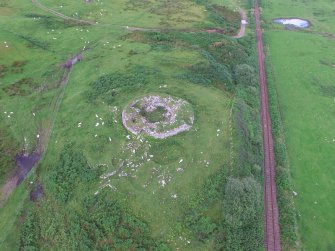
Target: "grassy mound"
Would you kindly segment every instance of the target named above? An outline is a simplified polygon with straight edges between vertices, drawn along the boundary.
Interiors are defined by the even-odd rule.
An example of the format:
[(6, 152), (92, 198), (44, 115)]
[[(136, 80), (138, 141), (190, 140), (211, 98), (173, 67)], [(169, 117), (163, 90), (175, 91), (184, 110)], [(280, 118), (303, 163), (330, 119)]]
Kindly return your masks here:
[(122, 113), (122, 121), (125, 128), (134, 134), (137, 135), (141, 133), (157, 138), (163, 139), (172, 136), (176, 135), (184, 131), (189, 131), (193, 125), (194, 121), (194, 113), (191, 105), (187, 101), (167, 95), (149, 95), (139, 99), (137, 99), (126, 106)]

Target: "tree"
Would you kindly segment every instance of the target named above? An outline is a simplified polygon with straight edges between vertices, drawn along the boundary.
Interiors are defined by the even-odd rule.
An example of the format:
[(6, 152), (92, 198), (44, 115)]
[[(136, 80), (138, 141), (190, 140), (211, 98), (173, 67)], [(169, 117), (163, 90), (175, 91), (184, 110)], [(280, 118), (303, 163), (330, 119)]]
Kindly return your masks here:
[(262, 225), (259, 220), (262, 216), (262, 193), (260, 184), (252, 177), (242, 178), (244, 179), (229, 178), (225, 186), (224, 213), (226, 228), (226, 240), (225, 245), (228, 250), (259, 250), (263, 238)]
[(225, 215), (226, 223), (232, 227), (236, 228), (241, 227), (245, 225), (252, 224), (256, 221), (259, 214), (262, 210), (261, 187), (259, 183), (252, 177), (248, 177), (241, 179), (229, 178), (226, 185), (225, 190), (225, 203), (224, 201)]

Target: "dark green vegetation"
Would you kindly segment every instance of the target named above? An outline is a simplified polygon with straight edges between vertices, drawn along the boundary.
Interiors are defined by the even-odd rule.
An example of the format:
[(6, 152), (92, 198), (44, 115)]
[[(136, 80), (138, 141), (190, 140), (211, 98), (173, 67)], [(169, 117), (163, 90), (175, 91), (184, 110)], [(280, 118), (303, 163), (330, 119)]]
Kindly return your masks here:
[(91, 89), (86, 93), (87, 97), (90, 101), (94, 101), (99, 98), (105, 101), (109, 104), (111, 104), (117, 95), (121, 92), (125, 93), (131, 89), (132, 90), (148, 83), (148, 76), (151, 72), (149, 70), (138, 66), (136, 69), (131, 69), (126, 73), (114, 72), (100, 77), (95, 81), (91, 85)]
[(87, 183), (91, 182), (97, 178), (96, 171), (91, 169), (84, 156), (81, 152), (75, 151), (73, 150), (73, 146), (67, 146), (61, 151), (60, 158), (54, 168), (51, 170), (49, 178), (50, 178), (50, 186), (56, 198), (57, 199), (62, 202), (66, 202), (71, 199), (76, 187), (80, 181)]
[(2, 184), (7, 177), (12, 168), (14, 164), (14, 161), (13, 156), (15, 156), (18, 150), (18, 147), (13, 139), (12, 135), (9, 134), (7, 129), (5, 128), (0, 127), (0, 139), (1, 137), (0, 146), (0, 153), (1, 151), (0, 160), (0, 184)]
[(165, 114), (167, 110), (163, 107), (162, 106), (158, 106), (156, 109), (151, 112), (144, 111), (146, 110), (142, 108), (140, 112), (140, 115), (147, 119), (150, 123), (153, 123), (163, 121), (165, 117), (164, 114)]
[[(279, 202), (282, 245), (285, 250), (297, 249), (301, 248), (305, 250), (334, 250), (335, 236), (334, 227), (335, 223), (334, 208), (334, 154), (335, 147), (334, 142), (334, 77), (334, 39), (335, 27), (333, 22), (334, 6), (332, 2), (322, 0), (310, 2), (285, 0), (286, 1), (262, 1), (265, 26), (265, 39), (268, 70), (267, 74), (270, 88), (271, 114), (275, 139), (275, 145), (277, 172), (278, 204)], [(297, 17), (309, 20), (312, 24), (309, 29), (289, 31), (280, 26), (272, 24), (271, 20), (278, 17)]]
[(94, 196), (87, 196), (75, 197), (70, 195), (78, 195), (79, 189), (87, 189), (93, 182), (96, 177), (96, 170), (92, 170), (88, 165), (84, 155), (73, 147), (68, 145), (62, 151), (57, 164), (50, 174), (49, 181), (51, 190), (48, 193), (48, 198), (42, 201), (37, 204), (27, 203), (28, 208), (23, 215), (23, 223), (20, 229), (20, 241), (19, 248), (23, 250), (48, 250), (53, 248), (68, 250), (109, 250), (113, 249), (120, 250), (169, 250), (165, 245), (151, 237), (148, 225), (137, 217), (119, 200), (106, 191)]
[(240, 17), (239, 13), (233, 11), (224, 6), (214, 5), (207, 5), (207, 8), (210, 13), (209, 18), (212, 21), (219, 27), (223, 30), (225, 34), (234, 35), (236, 34), (236, 30), (238, 30), (240, 26)]
[[(5, 129), (5, 146), (11, 141), (20, 146), (26, 137), (28, 153), (36, 146), (36, 135), (51, 127), (52, 131), (43, 159), (0, 210), (0, 242), (0, 249), (15, 250), (19, 249), (100, 250), (113, 249), (126, 250), (261, 250), (263, 243), (261, 144), (258, 113), (259, 105), (255, 62), (254, 37), (249, 35), (238, 41), (224, 35), (201, 32), (205, 28), (222, 28), (230, 34), (237, 33), (238, 13), (221, 6), (217, 1), (155, 1), (148, 6), (145, 1), (122, 1), (94, 2), (90, 4), (44, 0), (43, 4), (66, 15), (99, 22), (93, 26), (70, 24), (41, 10), (29, 2), (18, 0), (1, 9), (0, 34), (6, 38), (9, 47), (0, 45), (1, 70), (4, 74), (0, 81), (1, 112), (14, 111), (12, 118), (1, 117), (0, 123)], [(121, 124), (121, 111), (132, 101), (149, 93), (179, 97), (189, 102), (194, 110), (195, 120), (191, 130), (163, 140), (131, 135)], [(63, 77), (60, 64), (82, 51), (84, 59), (73, 66), (70, 75)], [(34, 188), (34, 184), (42, 184), (45, 193), (35, 202), (30, 202), (27, 195)], [(161, 32), (137, 31), (131, 32), (122, 27), (126, 25), (140, 27), (161, 29)], [(13, 74), (10, 69), (16, 60), (26, 63)], [(161, 112), (148, 115), (153, 122), (160, 118)], [(11, 24), (11, 32), (4, 28)]]

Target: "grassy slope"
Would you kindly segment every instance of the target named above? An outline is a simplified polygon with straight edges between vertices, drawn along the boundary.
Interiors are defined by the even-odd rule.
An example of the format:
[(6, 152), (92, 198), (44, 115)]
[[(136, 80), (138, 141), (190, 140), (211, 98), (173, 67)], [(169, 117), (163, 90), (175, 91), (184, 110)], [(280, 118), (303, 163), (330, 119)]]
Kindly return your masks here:
[[(110, 183), (104, 180), (103, 184), (109, 183), (118, 189), (117, 193), (128, 194), (127, 198), (137, 213), (150, 223), (154, 236), (158, 236), (178, 247), (184, 246), (186, 242), (178, 240), (179, 235), (191, 239), (190, 233), (179, 233), (176, 223), (184, 215), (183, 207), (202, 184), (204, 180), (224, 163), (223, 159), (228, 160), (228, 149), (224, 146), (228, 144), (229, 99), (216, 90), (202, 87), (185, 85), (179, 87), (177, 83), (166, 82), (169, 87), (163, 93), (171, 93), (177, 96), (185, 96), (192, 103), (196, 105), (197, 120), (195, 126), (198, 130), (176, 136), (174, 140), (182, 149), (168, 165), (161, 165), (151, 161), (143, 164), (135, 175), (139, 178), (121, 177), (112, 178)], [(107, 164), (104, 173), (113, 171), (116, 167), (113, 163), (114, 158), (132, 161), (137, 164), (143, 163), (138, 156), (130, 157), (130, 151), (123, 151), (126, 143), (139, 141), (135, 139), (127, 140), (128, 132), (124, 130), (120, 122), (120, 112), (115, 118), (119, 121), (111, 127), (95, 127), (95, 113), (104, 118), (109, 116), (109, 107), (103, 104), (96, 106), (85, 105), (85, 113), (78, 113), (78, 99), (82, 98), (78, 93), (78, 86), (69, 87), (62, 106), (58, 115), (59, 122), (55, 126), (55, 134), (52, 138), (52, 142), (57, 142), (55, 146), (50, 146), (45, 165), (52, 165), (52, 158), (65, 141), (74, 141), (82, 146), (92, 165)], [(122, 109), (134, 95), (139, 96), (152, 91), (161, 92), (158, 85), (124, 97), (117, 108)], [(158, 182), (162, 173), (165, 177), (171, 176), (173, 180), (163, 189)], [(220, 128), (224, 133), (217, 137), (215, 132)], [(210, 167), (206, 167), (203, 160), (211, 160)], [(155, 140), (150, 140), (151, 145), (156, 146), (160, 141)], [(184, 168), (185, 172), (177, 173), (176, 168)], [(82, 129), (77, 127), (77, 122), (83, 121)], [(188, 249), (193, 250), (198, 247), (191, 245)], [(177, 194), (177, 199), (170, 198), (173, 194)], [(170, 149), (162, 155), (170, 155)], [(154, 168), (159, 169), (158, 173), (154, 173)], [(112, 142), (108, 142), (108, 137), (112, 137)], [(215, 117), (219, 113), (223, 116)], [(208, 152), (208, 145), (212, 147)], [(93, 136), (98, 133), (97, 139)], [(67, 120), (66, 124), (60, 122)], [(183, 158), (182, 164), (178, 163)], [(92, 194), (96, 191), (88, 191)], [(201, 244), (200, 250), (204, 248)], [(149, 150), (149, 154), (154, 154)], [(143, 187), (146, 183), (148, 187)]]
[[(76, 27), (60, 28), (49, 26), (44, 22), (23, 16), (28, 13), (48, 14), (34, 7), (30, 2), (18, 1), (10, 3), (9, 8), (0, 8), (0, 12), (5, 14), (0, 23), (0, 32), (9, 44), (9, 49), (0, 44), (1, 63), (10, 64), (15, 60), (28, 60), (22, 74), (9, 74), (0, 80), (1, 87), (6, 86), (25, 76), (30, 76), (39, 83), (44, 81), (43, 74), (51, 70), (57, 70), (60, 63), (79, 51), (85, 45), (84, 41), (92, 42), (99, 40), (98, 46), (85, 54), (85, 59), (73, 68), (64, 99), (57, 116), (54, 133), (51, 138), (47, 155), (43, 163), (41, 178), (46, 177), (48, 168), (55, 162), (63, 143), (67, 141), (74, 141), (81, 145), (92, 165), (105, 163), (112, 167), (112, 157), (127, 158), (129, 153), (122, 153), (120, 147), (125, 145), (127, 132), (123, 128), (118, 117), (118, 123), (112, 127), (116, 130), (106, 127), (95, 128), (95, 114), (105, 118), (110, 117), (110, 107), (102, 103), (95, 105), (84, 103), (82, 93), (88, 88), (88, 84), (102, 74), (121, 69), (127, 66), (141, 64), (150, 67), (157, 67), (166, 75), (181, 73), (180, 68), (200, 59), (200, 55), (196, 51), (176, 49), (168, 52), (151, 51), (149, 46), (144, 44), (121, 39), (125, 32), (119, 25), (129, 25), (151, 27), (153, 23), (163, 27), (192, 27), (205, 19), (202, 8), (191, 3), (188, 12), (180, 11), (172, 16), (168, 24), (159, 22), (166, 17), (166, 13), (162, 15), (151, 14), (144, 8), (135, 11), (129, 10), (125, 11), (124, 1), (108, 3), (109, 13), (100, 17), (100, 7), (94, 3), (91, 7), (82, 3), (65, 5), (60, 9), (62, 13), (70, 15), (76, 12), (82, 13), (82, 17), (89, 19), (89, 15), (98, 16), (102, 26), (89, 27), (80, 32)], [(195, 126), (198, 130), (176, 136), (176, 141), (181, 144), (183, 150), (171, 164), (163, 167), (164, 172), (170, 172), (175, 177), (167, 187), (162, 189), (155, 178), (145, 190), (142, 186), (150, 175), (149, 169), (157, 166), (152, 162), (146, 163), (139, 172), (137, 180), (122, 178), (115, 180), (115, 184), (121, 192), (133, 194), (131, 203), (141, 216), (150, 223), (155, 236), (161, 236), (174, 247), (184, 247), (186, 240), (180, 240), (179, 235), (192, 240), (189, 232), (180, 232), (175, 223), (183, 214), (183, 207), (208, 176), (216, 171), (228, 159), (229, 147), (228, 116), (231, 103), (230, 97), (222, 91), (192, 85), (183, 81), (157, 78), (140, 90), (122, 95), (115, 105), (120, 109), (133, 98), (149, 92), (163, 92), (182, 97), (193, 103), (196, 114)], [(52, 90), (42, 95), (31, 95), (24, 97), (7, 97), (2, 93), (0, 112), (13, 111), (15, 115), (12, 120), (1, 120), (12, 132), (18, 142), (22, 142), (23, 137), (27, 137), (30, 147), (34, 146), (37, 130), (44, 119), (51, 115), (48, 105), (57, 90)], [(6, 218), (10, 221), (2, 232), (0, 245), (12, 229), (14, 215), (10, 218), (7, 208), (20, 208), (21, 204), (14, 201), (21, 201), (26, 195), (20, 188), (0, 213), (2, 218)], [(24, 40), (18, 38), (18, 35), (30, 36), (49, 45), (48, 50), (26, 47)], [(191, 241), (190, 250), (204, 250), (208, 244), (201, 244)], [(62, 2), (42, 1), (47, 5), (57, 10)], [(210, 213), (217, 218), (221, 208), (217, 207)], [(175, 173), (178, 167), (187, 168), (183, 173)], [(134, 56), (128, 56), (130, 49), (139, 53)], [(163, 90), (158, 87), (162, 84), (167, 84), (167, 89)], [(204, 160), (211, 160), (209, 167), (205, 167)], [(176, 200), (171, 198), (173, 192), (179, 196)], [(77, 122), (83, 122), (82, 129), (77, 127)], [(35, 119), (30, 112), (38, 110)], [(180, 158), (184, 158), (183, 165), (178, 164)], [(175, 15), (183, 16), (183, 20), (177, 19)], [(170, 12), (176, 13), (179, 5)], [(109, 136), (113, 139), (112, 143), (107, 142)], [(221, 129), (221, 134), (217, 136), (217, 129)], [(13, 239), (8, 242), (13, 244), (17, 241)], [(178, 1), (180, 5), (186, 5), (182, 1)], [(121, 47), (112, 48), (120, 43)], [(89, 13), (92, 7), (94, 14)], [(100, 136), (94, 138), (95, 133)], [(158, 144), (154, 140), (151, 144)], [(164, 204), (160, 199), (164, 197)]]
[[(293, 31), (273, 30), (274, 26), (269, 24), (265, 34), (267, 49), (272, 61), (274, 78), (269, 80), (270, 84), (274, 83), (276, 87), (284, 126), (294, 190), (298, 193), (295, 202), (299, 215), (298, 220), (299, 230), (301, 234), (303, 248), (307, 250), (330, 250), (334, 247), (335, 235), (333, 229), (335, 218), (333, 213), (335, 204), (334, 195), (334, 181), (333, 176), (335, 159), (334, 154), (335, 146), (333, 141), (335, 133), (334, 126), (334, 93), (321, 91), (322, 86), (331, 86), (335, 88), (333, 80), (335, 76), (334, 67), (320, 63), (320, 60), (334, 63), (334, 45), (333, 41), (319, 35)], [(281, 17), (299, 17), (311, 20), (313, 26), (310, 30), (320, 32), (334, 32), (335, 26), (330, 23), (331, 10), (329, 1), (317, 1), (308, 3), (285, 1), (277, 2), (271, 1), (263, 4), (265, 21), (270, 22), (272, 18)]]
[[(27, 197), (28, 193), (27, 190), (26, 185), (22, 183), (14, 192), (7, 202), (6, 205), (0, 208), (0, 218), (2, 219), (0, 225), (1, 232), (0, 239), (0, 245), (1, 249), (7, 250), (11, 250), (15, 249), (12, 245), (7, 243), (17, 243), (17, 238), (18, 234), (16, 229), (13, 226), (18, 217), (20, 216), (24, 208), (23, 208), (25, 200), (23, 198)], [(10, 239), (10, 241), (7, 240)]]

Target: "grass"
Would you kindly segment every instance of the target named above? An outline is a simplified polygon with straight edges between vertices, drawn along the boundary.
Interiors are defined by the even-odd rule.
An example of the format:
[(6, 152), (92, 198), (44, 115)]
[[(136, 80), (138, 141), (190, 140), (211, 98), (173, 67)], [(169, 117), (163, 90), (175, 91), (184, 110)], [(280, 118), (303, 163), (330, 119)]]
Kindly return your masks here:
[(1, 249), (17, 249), (18, 247), (17, 242), (18, 230), (14, 227), (18, 218), (19, 218), (22, 213), (24, 209), (25, 200), (23, 198), (27, 197), (28, 193), (27, 182), (24, 182), (17, 188), (8, 200), (5, 205), (0, 208), (0, 218), (2, 219), (0, 225), (1, 232), (0, 237), (0, 245)]
[(153, 123), (158, 122), (162, 122), (164, 119), (165, 118), (164, 115), (167, 111), (164, 107), (160, 106), (159, 105), (156, 109), (150, 112), (146, 112), (143, 108), (140, 112), (141, 115), (146, 118), (149, 122)]
[[(192, 240), (191, 244), (183, 250), (199, 250), (206, 249), (206, 246), (198, 244), (187, 231), (180, 233), (176, 226), (176, 222), (180, 222), (184, 212), (184, 205), (189, 203), (189, 198), (200, 188), (204, 180), (220, 168), (229, 158), (229, 150), (226, 146), (229, 140), (229, 131), (228, 126), (229, 118), (230, 98), (218, 90), (169, 80), (165, 81), (168, 87), (163, 91), (155, 84), (134, 93), (129, 93), (118, 98), (118, 112), (110, 115), (110, 107), (104, 104), (94, 105), (85, 104), (85, 113), (78, 113), (77, 110), (83, 110), (76, 105), (82, 97), (78, 95), (72, 96), (78, 91), (78, 86), (69, 87), (58, 116), (60, 122), (55, 125), (55, 133), (50, 142), (58, 142), (50, 150), (48, 156), (55, 155), (54, 151), (60, 148), (66, 141), (72, 141), (81, 146), (93, 166), (100, 164), (108, 165), (103, 169), (103, 173), (113, 172), (123, 161), (142, 166), (135, 172), (125, 164), (123, 171), (129, 175), (125, 177), (113, 177), (109, 183), (106, 179), (103, 184), (110, 184), (117, 188), (117, 194), (129, 195), (124, 198), (140, 216), (150, 224), (154, 236), (162, 238), (174, 247), (183, 247), (186, 242), (179, 239), (179, 235)], [(193, 104), (196, 116), (195, 130), (175, 136), (173, 140), (162, 141), (149, 138), (142, 140), (132, 136), (130, 140), (127, 139), (128, 132), (123, 128), (121, 121), (121, 110), (134, 98), (153, 91), (157, 93), (167, 93), (174, 96), (180, 96)], [(106, 121), (111, 117), (118, 121), (110, 125), (94, 127), (97, 120), (95, 113)], [(144, 154), (153, 155), (152, 160), (143, 162), (141, 158)], [(126, 148), (128, 144), (136, 145), (136, 155), (132, 154), (131, 150)], [(217, 129), (221, 129), (222, 133), (219, 137), (215, 136)], [(205, 160), (210, 160), (210, 166), (206, 167)], [(79, 122), (83, 123), (81, 128), (76, 127)], [(211, 151), (206, 150), (208, 145), (212, 147)], [(172, 194), (177, 194), (177, 199), (172, 198)], [(183, 168), (183, 172), (175, 171), (179, 168)], [(161, 185), (164, 179), (166, 186)], [(223, 116), (215, 117), (219, 113)], [(107, 139), (111, 137), (112, 143)], [(61, 121), (67, 121), (66, 125)], [(52, 163), (48, 157), (48, 163)]]
[[(76, 190), (77, 199), (72, 200), (70, 208), (80, 207), (80, 199), (98, 192), (115, 187), (110, 192), (128, 205), (135, 214), (149, 224), (152, 236), (169, 244), (172, 249), (193, 250), (213, 250), (213, 240), (207, 242), (199, 241), (185, 224), (185, 216), (208, 179), (222, 170), (226, 171), (231, 162), (231, 109), (234, 95), (227, 91), (222, 83), (225, 78), (232, 85), (230, 70), (238, 63), (246, 63), (248, 55), (244, 46), (226, 37), (215, 34), (195, 34), (169, 33), (178, 42), (167, 45), (152, 41), (137, 41), (123, 26), (151, 28), (197, 30), (204, 27), (218, 26), (204, 10), (204, 6), (196, 4), (192, 1), (154, 1), (149, 6), (139, 1), (111, 1), (102, 3), (94, 1), (90, 4), (44, 0), (43, 4), (66, 15), (86, 20), (96, 20), (99, 24), (92, 26), (77, 26), (65, 22), (39, 9), (30, 2), (19, 0), (0, 8), (0, 37), (5, 38), (9, 48), (1, 40), (0, 47), (0, 60), (4, 75), (0, 79), (0, 123), (16, 144), (17, 153), (22, 149), (23, 139), (27, 139), (29, 152), (37, 144), (36, 135), (50, 120), (55, 121), (46, 153), (34, 176), (44, 185), (48, 195), (48, 176), (57, 163), (60, 152), (67, 143), (72, 142), (82, 150), (91, 167), (97, 168), (102, 176), (115, 171), (116, 175), (106, 179), (97, 179), (94, 183)], [(132, 99), (154, 93), (182, 98), (190, 103), (195, 115), (195, 121), (192, 129), (165, 140), (134, 136), (122, 126), (121, 111)], [(20, 223), (16, 209), (30, 204), (24, 200), (28, 195), (25, 182), (15, 192), (0, 212), (1, 219), (6, 218), (0, 226), (0, 249), (16, 249)], [(210, 59), (212, 70), (222, 70), (221, 76), (214, 76), (213, 85), (203, 86), (179, 77), (189, 72), (190, 64), (198, 65)], [(82, 61), (73, 66), (59, 109), (52, 104), (62, 91), (58, 86), (62, 71), (59, 66), (71, 56), (83, 51), (83, 47), (91, 49), (84, 52)], [(93, 100), (87, 99), (87, 92), (92, 90), (92, 84), (102, 76), (120, 74), (118, 85), (108, 89), (116, 98), (106, 100), (102, 92)], [(222, 201), (218, 200), (210, 206), (205, 214), (212, 223), (223, 224)], [(134, 73), (140, 68), (145, 70), (145, 78), (139, 78), (141, 83), (135, 86), (123, 84), (134, 71), (131, 81), (139, 76)], [(202, 47), (222, 55), (222, 62), (230, 66), (223, 67), (208, 54), (205, 59)], [(229, 45), (220, 50), (210, 45), (218, 39)], [(41, 217), (50, 218), (50, 211), (35, 207)], [(13, 111), (14, 115), (10, 119), (3, 116), (5, 111)], [(65, 211), (55, 204), (54, 210), (58, 215)], [(26, 62), (18, 67), (16, 62)]]
[[(319, 0), (307, 5), (300, 1), (263, 2), (264, 19), (267, 24), (265, 35), (270, 87), (274, 89), (278, 95), (279, 107), (283, 125), (285, 141), (287, 146), (289, 165), (293, 190), (299, 194), (293, 199), (298, 215), (297, 217), (302, 248), (306, 250), (334, 250), (335, 234), (332, 228), (335, 224), (334, 209), (335, 201), (332, 195), (334, 183), (332, 175), (335, 167), (331, 164), (335, 161), (334, 154), (335, 146), (333, 140), (335, 133), (334, 126), (334, 112), (332, 108), (334, 104), (333, 81), (335, 73), (331, 63), (335, 55), (333, 41), (322, 35), (329, 32), (334, 33), (335, 25), (330, 21), (331, 13), (330, 2)], [(270, 24), (271, 20), (277, 17), (298, 17), (307, 19), (312, 22), (312, 27), (306, 31), (284, 31), (276, 25)], [(281, 230), (290, 232), (288, 227), (283, 225)], [(291, 197), (292, 191), (287, 189), (286, 196)], [(291, 246), (284, 241), (284, 246)]]

